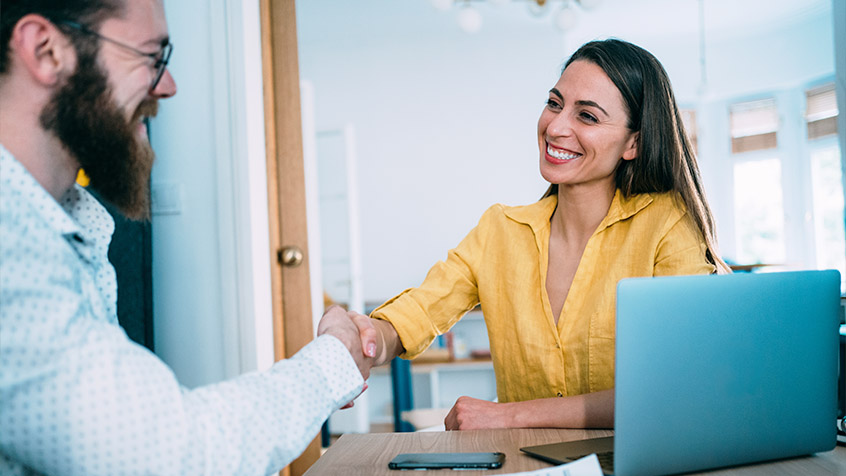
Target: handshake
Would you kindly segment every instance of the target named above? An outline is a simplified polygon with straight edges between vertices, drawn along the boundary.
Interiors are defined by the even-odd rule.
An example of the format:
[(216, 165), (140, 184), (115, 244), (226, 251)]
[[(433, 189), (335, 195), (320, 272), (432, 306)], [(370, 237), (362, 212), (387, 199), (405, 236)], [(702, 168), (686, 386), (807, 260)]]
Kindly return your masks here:
[[(329, 334), (339, 339), (348, 349), (364, 379), (369, 378), (371, 367), (384, 364), (405, 351), (394, 326), (388, 321), (370, 318), (357, 312), (347, 311), (337, 306), (332, 306), (325, 312), (318, 325), (317, 335)], [(504, 404), (464, 396), (459, 398), (444, 420), (445, 430), (496, 428), (513, 426), (504, 410)], [(349, 402), (341, 409), (353, 406), (353, 402)], [(366, 383), (362, 392), (368, 387)]]
[[(388, 321), (373, 319), (353, 311), (347, 311), (337, 306), (332, 306), (325, 312), (318, 325), (317, 336), (326, 334), (334, 336), (345, 345), (353, 358), (362, 376), (365, 380), (369, 378), (371, 368), (388, 362), (405, 351), (400, 340), (395, 328)], [(354, 404), (351, 402), (341, 408), (348, 408)], [(366, 391), (367, 384), (363, 387)]]
[(377, 359), (377, 352), (381, 346), (377, 345), (377, 339), (381, 335), (369, 317), (353, 311), (347, 311), (338, 306), (331, 306), (324, 314), (319, 323), (317, 331), (318, 336), (326, 334), (334, 336), (346, 346), (354, 360), (365, 381), (369, 376), (371, 367), (384, 363), (385, 359)]

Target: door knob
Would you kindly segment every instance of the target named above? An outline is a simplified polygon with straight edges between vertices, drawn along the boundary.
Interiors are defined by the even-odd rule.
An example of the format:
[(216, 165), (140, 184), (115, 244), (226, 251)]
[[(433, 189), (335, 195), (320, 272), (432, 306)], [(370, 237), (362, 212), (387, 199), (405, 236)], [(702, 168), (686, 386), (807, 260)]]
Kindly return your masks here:
[(277, 256), (278, 262), (287, 267), (297, 267), (302, 263), (304, 256), (302, 251), (297, 246), (287, 246), (278, 251)]

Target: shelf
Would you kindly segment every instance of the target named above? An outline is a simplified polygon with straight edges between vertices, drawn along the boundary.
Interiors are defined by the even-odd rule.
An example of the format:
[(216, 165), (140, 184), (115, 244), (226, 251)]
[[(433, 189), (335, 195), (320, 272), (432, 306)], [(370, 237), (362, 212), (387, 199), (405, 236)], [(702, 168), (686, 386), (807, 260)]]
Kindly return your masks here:
[[(492, 359), (460, 359), (462, 360), (437, 362), (423, 362), (419, 363), (411, 360), (411, 369), (413, 374), (424, 373), (429, 373), (433, 371), (454, 371), (477, 370), (492, 369)], [(371, 374), (390, 374), (390, 367), (386, 365), (385, 366), (375, 367), (371, 370)]]

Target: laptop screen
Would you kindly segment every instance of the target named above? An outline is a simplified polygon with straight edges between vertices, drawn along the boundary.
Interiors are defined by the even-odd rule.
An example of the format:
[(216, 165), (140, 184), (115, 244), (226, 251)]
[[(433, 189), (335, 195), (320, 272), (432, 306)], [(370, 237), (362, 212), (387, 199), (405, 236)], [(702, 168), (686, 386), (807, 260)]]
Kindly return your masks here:
[(840, 280), (838, 271), (804, 271), (796, 272), (624, 279), (618, 283), (616, 337), (615, 468), (617, 474), (659, 474), (689, 471), (780, 458), (829, 450), (835, 446), (835, 434), (839, 325)]

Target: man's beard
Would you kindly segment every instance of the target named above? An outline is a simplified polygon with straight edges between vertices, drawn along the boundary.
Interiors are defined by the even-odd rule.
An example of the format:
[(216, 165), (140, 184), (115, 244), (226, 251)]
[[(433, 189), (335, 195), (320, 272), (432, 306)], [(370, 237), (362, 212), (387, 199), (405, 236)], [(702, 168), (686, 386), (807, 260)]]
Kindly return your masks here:
[(52, 131), (68, 151), (78, 162), (90, 179), (90, 186), (101, 197), (115, 206), (128, 218), (136, 220), (150, 220), (150, 174), (154, 159), (154, 154), (148, 142), (137, 138), (138, 121), (142, 116), (153, 117), (157, 111), (157, 100), (148, 98), (139, 105), (130, 122), (126, 120), (124, 113), (112, 99), (107, 77), (96, 62), (96, 56), (79, 52), (77, 70), (55, 94), (41, 113), (40, 120), (45, 130)]

